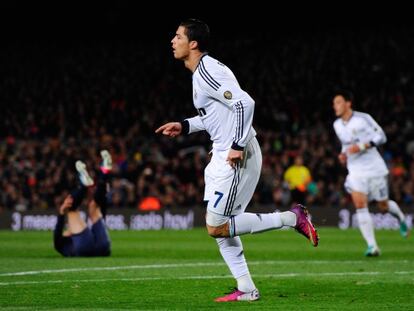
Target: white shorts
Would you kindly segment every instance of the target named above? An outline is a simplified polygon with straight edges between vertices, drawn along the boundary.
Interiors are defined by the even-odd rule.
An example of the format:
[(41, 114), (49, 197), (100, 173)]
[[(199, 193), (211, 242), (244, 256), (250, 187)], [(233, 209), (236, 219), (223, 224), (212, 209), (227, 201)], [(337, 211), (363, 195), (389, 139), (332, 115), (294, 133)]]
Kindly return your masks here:
[(243, 162), (237, 168), (232, 168), (226, 160), (229, 151), (214, 151), (210, 162), (205, 169), (205, 189), (204, 200), (208, 201), (206, 221), (209, 226), (219, 226), (227, 222), (231, 216), (240, 214), (244, 212), (253, 195), (260, 176), (262, 163), (262, 156), (259, 144), (255, 137), (250, 140), (244, 150), (244, 157)]
[(382, 201), (387, 200), (389, 195), (388, 192), (388, 175), (375, 177), (357, 177), (349, 174), (345, 181), (345, 188), (348, 193), (357, 192), (365, 193), (368, 197), (368, 201)]

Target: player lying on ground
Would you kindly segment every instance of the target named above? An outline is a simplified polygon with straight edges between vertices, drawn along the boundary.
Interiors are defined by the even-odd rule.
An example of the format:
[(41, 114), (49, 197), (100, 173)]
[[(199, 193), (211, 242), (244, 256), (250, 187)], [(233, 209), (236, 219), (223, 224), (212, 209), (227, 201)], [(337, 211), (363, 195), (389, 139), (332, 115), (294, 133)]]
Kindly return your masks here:
[[(76, 163), (76, 168), (79, 174), (80, 184), (79, 188), (66, 197), (59, 209), (59, 213), (57, 223), (54, 232), (54, 246), (57, 251), (64, 256), (68, 257), (79, 256), (109, 256), (111, 252), (111, 244), (104, 220), (106, 212), (107, 202), (106, 194), (109, 181), (109, 175), (112, 168), (112, 158), (107, 150), (101, 151), (102, 163), (95, 192), (94, 197), (88, 204), (88, 215), (92, 225), (90, 229), (82, 218), (78, 208), (87, 193), (88, 188), (93, 186), (94, 182), (87, 172), (85, 163), (78, 161)], [(65, 216), (67, 216), (67, 230), (64, 231), (65, 223)]]

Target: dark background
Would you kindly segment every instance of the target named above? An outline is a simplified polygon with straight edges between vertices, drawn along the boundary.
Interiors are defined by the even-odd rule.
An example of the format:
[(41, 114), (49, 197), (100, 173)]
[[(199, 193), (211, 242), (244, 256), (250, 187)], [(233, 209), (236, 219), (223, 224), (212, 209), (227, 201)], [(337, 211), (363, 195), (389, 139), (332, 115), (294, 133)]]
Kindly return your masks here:
[(283, 35), (291, 35), (297, 33), (306, 33), (310, 35), (316, 32), (329, 32), (333, 30), (362, 29), (383, 29), (412, 26), (412, 18), (407, 4), (397, 3), (358, 3), (351, 1), (303, 1), (275, 2), (270, 4), (248, 1), (244, 5), (239, 2), (197, 1), (177, 1), (165, 3), (158, 1), (113, 1), (93, 2), (83, 1), (38, 1), (33, 3), (22, 1), (7, 1), (0, 4), (0, 26), (3, 40), (45, 40), (49, 41), (106, 40), (139, 40), (143, 38), (154, 40), (167, 39), (180, 20), (189, 17), (196, 17), (208, 22), (215, 37), (254, 36), (260, 33)]

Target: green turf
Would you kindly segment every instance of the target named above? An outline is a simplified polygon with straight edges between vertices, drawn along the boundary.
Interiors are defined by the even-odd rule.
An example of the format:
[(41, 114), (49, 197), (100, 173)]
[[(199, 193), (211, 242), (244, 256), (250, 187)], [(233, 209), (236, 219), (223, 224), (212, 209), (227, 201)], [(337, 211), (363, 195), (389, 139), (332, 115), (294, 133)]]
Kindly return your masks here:
[[(113, 255), (108, 258), (63, 258), (52, 249), (51, 232), (18, 232), (0, 231), (0, 310), (171, 310), (248, 310), (414, 310), (414, 239), (402, 239), (396, 231), (377, 231), (377, 238), (383, 253), (380, 258), (367, 258), (363, 256), (365, 245), (357, 230), (341, 231), (337, 229), (320, 229), (321, 242), (319, 247), (313, 248), (305, 238), (290, 230), (274, 231), (256, 235), (243, 237), (245, 252), (253, 276), (263, 298), (253, 303), (214, 303), (214, 298), (230, 290), (235, 284), (221, 258), (214, 240), (207, 236), (203, 228), (189, 231), (135, 231), (111, 232)], [(17, 275), (16, 272), (34, 271), (32, 274)]]

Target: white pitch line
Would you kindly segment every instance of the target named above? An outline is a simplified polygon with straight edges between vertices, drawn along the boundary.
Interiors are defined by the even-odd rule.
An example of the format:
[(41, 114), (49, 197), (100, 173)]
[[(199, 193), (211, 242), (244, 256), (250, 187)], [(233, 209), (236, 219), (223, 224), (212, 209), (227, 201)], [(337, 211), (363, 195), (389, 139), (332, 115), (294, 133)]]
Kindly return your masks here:
[(155, 269), (170, 268), (191, 267), (224, 265), (224, 263), (217, 262), (213, 263), (192, 263), (184, 264), (164, 264), (142, 265), (121, 266), (99, 267), (73, 268), (63, 269), (40, 270), (32, 271), (26, 271), (10, 273), (6, 273), (0, 274), (0, 276), (13, 276), (34, 275), (39, 274), (62, 273), (72, 272), (91, 271), (104, 271), (123, 270), (146, 269)]
[[(139, 265), (123, 266), (95, 267), (74, 268), (62, 269), (53, 269), (43, 270), (25, 271), (5, 273), (0, 274), (0, 277), (33, 275), (44, 274), (63, 273), (89, 271), (103, 271), (126, 270), (149, 269), (178, 268), (204, 267), (209, 266), (225, 266), (224, 262), (201, 262), (196, 263), (187, 263), (165, 264)], [(283, 265), (288, 264), (303, 264), (307, 265), (312, 264), (334, 264), (338, 263), (345, 264), (360, 264), (367, 263), (367, 260), (352, 260), (348, 261), (336, 260), (302, 260), (298, 261), (275, 260), (271, 261), (254, 261), (248, 262), (248, 265), (272, 265), (279, 264)], [(384, 260), (382, 261), (378, 261), (378, 263), (409, 263), (409, 260)]]
[[(232, 278), (232, 275), (208, 275), (204, 276), (196, 275), (191, 276), (175, 277), (151, 277), (129, 278), (94, 279), (68, 280), (57, 280), (35, 281), (0, 282), (0, 286), (23, 285), (55, 284), (70, 283), (85, 283), (108, 282), (131, 282), (148, 281), (171, 280), (199, 280), (222, 279)], [(312, 277), (316, 276), (321, 277), (343, 277), (354, 276), (377, 275), (391, 275), (396, 274), (400, 275), (413, 274), (414, 271), (400, 271), (392, 272), (370, 271), (364, 272), (343, 272), (321, 273), (296, 273), (274, 274), (255, 274), (251, 277), (260, 278), (284, 278), (307, 277)]]

